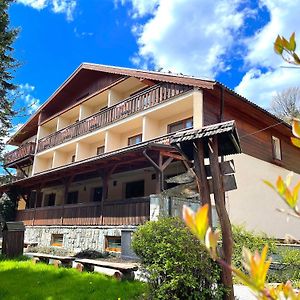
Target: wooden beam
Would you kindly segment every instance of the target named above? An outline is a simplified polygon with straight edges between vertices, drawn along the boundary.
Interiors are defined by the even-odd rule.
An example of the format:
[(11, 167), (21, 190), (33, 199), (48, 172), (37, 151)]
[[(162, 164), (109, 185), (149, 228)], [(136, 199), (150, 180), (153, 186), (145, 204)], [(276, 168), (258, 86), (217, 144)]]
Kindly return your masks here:
[[(232, 258), (233, 244), (232, 232), (230, 220), (225, 206), (225, 194), (223, 181), (219, 163), (218, 146), (218, 141), (216, 136), (209, 139), (209, 156), (213, 181), (214, 196), (216, 208), (220, 223), (222, 232), (222, 250), (223, 258), (227, 264), (231, 265)], [(222, 281), (228, 291), (224, 299), (230, 300), (234, 300), (233, 284), (231, 271), (226, 268), (222, 267)]]
[(201, 201), (204, 204), (208, 204), (209, 208), (209, 223), (211, 227), (212, 225), (212, 209), (209, 184), (208, 182), (206, 169), (204, 164), (205, 160), (204, 153), (204, 147), (203, 140), (196, 140), (194, 146), (193, 152), (195, 168), (195, 172)]
[(176, 154), (166, 151), (160, 151), (163, 156), (167, 157), (171, 157), (178, 160), (184, 160), (186, 159), (182, 156), (178, 154)]

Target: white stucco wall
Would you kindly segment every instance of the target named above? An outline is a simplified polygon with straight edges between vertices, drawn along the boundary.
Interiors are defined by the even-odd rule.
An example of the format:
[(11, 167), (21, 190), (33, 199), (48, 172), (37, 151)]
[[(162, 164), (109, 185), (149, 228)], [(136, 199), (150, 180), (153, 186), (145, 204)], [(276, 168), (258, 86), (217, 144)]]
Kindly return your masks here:
[[(268, 180), (274, 184), (280, 174), (283, 178), (290, 172), (271, 163), (268, 163), (245, 154), (240, 154), (232, 157), (234, 160), (236, 168), (236, 178), (238, 189), (227, 193), (227, 206), (232, 223), (237, 224), (243, 224), (249, 229), (259, 232), (264, 232), (272, 236), (279, 238), (284, 238), (287, 233), (300, 240), (300, 220), (293, 217), (287, 218), (287, 215), (277, 211), (277, 209), (288, 209), (287, 205), (277, 196), (275, 192), (262, 181), (264, 179)], [(300, 179), (300, 174), (295, 173), (292, 186)]]

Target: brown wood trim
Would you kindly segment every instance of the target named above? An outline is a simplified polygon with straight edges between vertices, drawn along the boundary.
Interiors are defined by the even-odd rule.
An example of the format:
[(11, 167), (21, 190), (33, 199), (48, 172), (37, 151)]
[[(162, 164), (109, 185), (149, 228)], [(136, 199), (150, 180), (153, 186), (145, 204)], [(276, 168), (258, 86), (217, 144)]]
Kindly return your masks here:
[(116, 85), (128, 79), (128, 77), (124, 77), (117, 81), (102, 89), (90, 95), (89, 95), (78, 101), (69, 107), (57, 113), (40, 123), (40, 125), (43, 125), (48, 122), (57, 117), (58, 117), (63, 114), (77, 106), (78, 106), (101, 93), (102, 93)]

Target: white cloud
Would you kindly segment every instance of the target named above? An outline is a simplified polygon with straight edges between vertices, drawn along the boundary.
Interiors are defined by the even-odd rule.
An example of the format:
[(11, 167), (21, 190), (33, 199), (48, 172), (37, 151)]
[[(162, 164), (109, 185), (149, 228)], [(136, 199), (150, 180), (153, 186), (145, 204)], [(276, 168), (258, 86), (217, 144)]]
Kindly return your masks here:
[(20, 84), (19, 87), (19, 91), (18, 95), (20, 100), (24, 102), (23, 104), (26, 109), (25, 114), (32, 114), (39, 108), (41, 104), (39, 99), (36, 98), (31, 94), (35, 89), (36, 88), (28, 83), (24, 83), (26, 84)]
[[(242, 80), (235, 90), (241, 94), (261, 105), (267, 107), (275, 94), (290, 87), (299, 86), (299, 74), (300, 70), (288, 68), (281, 68), (282, 65), (286, 66), (281, 57), (275, 54), (273, 48), (273, 44), (276, 38), (277, 34), (283, 35), (288, 38), (294, 30), (300, 37), (299, 7), (300, 1), (278, 0), (261, 0), (261, 5), (264, 5), (270, 13), (270, 19), (269, 23), (252, 37), (246, 41), (248, 46), (248, 53), (245, 58), (245, 63), (250, 69), (244, 76)], [(266, 69), (266, 72), (257, 71), (262, 68)]]
[(32, 8), (40, 10), (46, 8), (46, 7), (50, 7), (53, 12), (56, 13), (61, 13), (65, 14), (68, 21), (72, 21), (73, 19), (73, 14), (77, 3), (76, 0), (16, 0), (17, 3), (20, 3), (24, 5), (32, 7)]
[(130, 11), (130, 15), (134, 18), (142, 17), (149, 14), (153, 14), (158, 6), (160, 2), (160, 0), (114, 0), (115, 7), (119, 7), (118, 6), (119, 3), (124, 6), (127, 3), (131, 3), (132, 5), (132, 10)]
[(240, 30), (243, 25), (246, 10), (239, 10), (239, 4), (244, 0), (236, 0), (228, 2), (220, 0), (213, 1), (199, 0), (163, 0), (139, 1), (131, 0), (134, 16), (143, 16), (147, 13), (153, 16), (144, 24), (139, 24), (133, 27), (134, 32), (136, 33), (139, 50), (137, 54), (142, 59), (141, 66), (144, 62), (148, 66), (153, 64), (157, 68), (162, 68), (170, 71), (211, 77), (216, 75), (219, 71), (227, 69), (231, 67), (226, 62), (225, 58), (237, 41), (233, 36), (238, 36)]
[(299, 69), (294, 69), (280, 68), (280, 67), (275, 70), (270, 70), (266, 72), (263, 72), (259, 69), (253, 68), (246, 73), (243, 78), (239, 85), (235, 89), (235, 91), (250, 100), (255, 102), (264, 108), (268, 109), (273, 96), (275, 96), (277, 92), (281, 91), (290, 87), (294, 87), (299, 86)]

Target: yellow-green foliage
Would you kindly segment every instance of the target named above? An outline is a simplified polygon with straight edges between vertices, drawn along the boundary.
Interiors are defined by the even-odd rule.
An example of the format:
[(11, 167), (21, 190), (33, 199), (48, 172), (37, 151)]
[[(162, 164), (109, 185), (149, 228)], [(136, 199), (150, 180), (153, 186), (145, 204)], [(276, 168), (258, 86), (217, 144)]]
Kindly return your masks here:
[(140, 282), (128, 281), (120, 281), (97, 274), (89, 273), (85, 272), (81, 273), (74, 269), (57, 268), (41, 263), (36, 265), (29, 261), (8, 261), (0, 261), (0, 300), (7, 300), (13, 299), (32, 300), (39, 299), (52, 300), (60, 299), (69, 300), (82, 300), (86, 299), (109, 300), (116, 300), (119, 298), (123, 300), (141, 299), (146, 289), (146, 285)]

